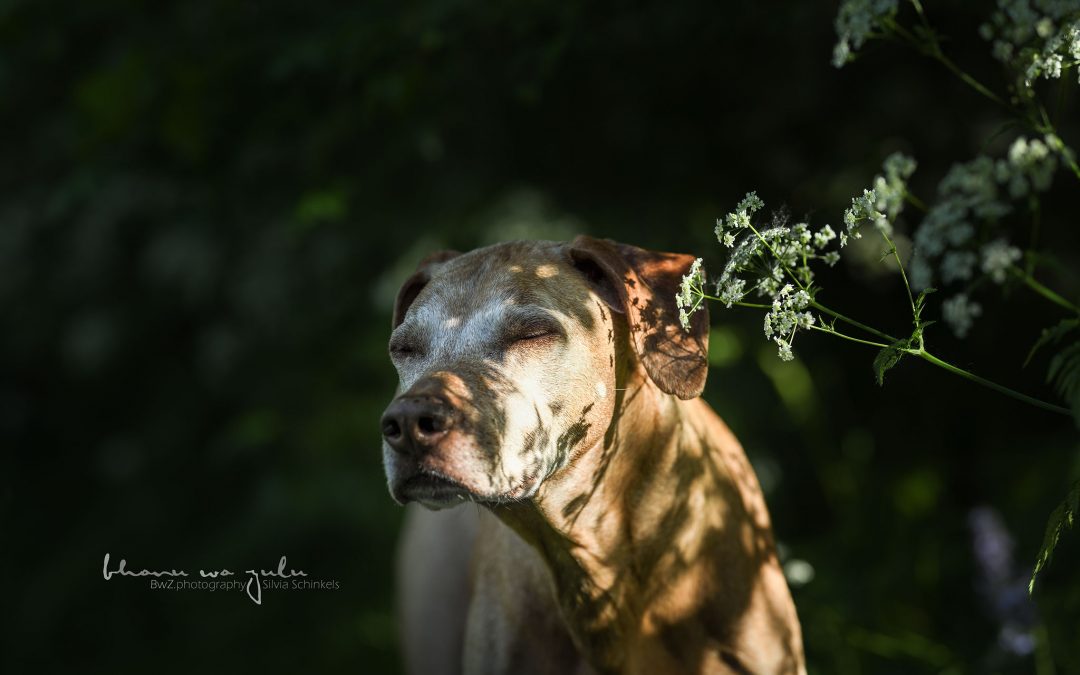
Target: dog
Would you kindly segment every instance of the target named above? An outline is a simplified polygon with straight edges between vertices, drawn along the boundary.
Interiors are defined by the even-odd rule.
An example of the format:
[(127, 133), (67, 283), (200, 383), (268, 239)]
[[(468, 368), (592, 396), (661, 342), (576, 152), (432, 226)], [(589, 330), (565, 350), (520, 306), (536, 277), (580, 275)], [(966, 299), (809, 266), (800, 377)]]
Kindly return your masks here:
[(571, 242), (510, 242), (465, 253), (441, 252), (428, 257), (401, 287), (394, 306), (390, 353), (401, 383), (382, 419), (384, 465), (393, 499), (408, 506), (399, 554), (399, 606), (405, 668), (410, 673), (618, 673), (654, 675), (670, 673), (805, 674), (800, 624), (776, 553), (764, 497), (740, 444), (722, 421), (700, 397), (707, 375), (708, 312), (696, 312), (687, 331), (680, 325), (674, 297), (694, 257), (653, 251), (582, 235)]

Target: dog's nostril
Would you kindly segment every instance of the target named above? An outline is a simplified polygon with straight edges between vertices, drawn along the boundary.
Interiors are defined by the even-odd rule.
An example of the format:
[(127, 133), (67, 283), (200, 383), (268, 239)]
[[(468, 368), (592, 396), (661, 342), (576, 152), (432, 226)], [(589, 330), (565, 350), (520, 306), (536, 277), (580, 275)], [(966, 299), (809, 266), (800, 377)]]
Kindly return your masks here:
[(384, 437), (391, 440), (399, 438), (402, 434), (402, 430), (400, 424), (396, 420), (390, 419), (383, 422), (382, 432)]
[(429, 435), (438, 433), (444, 430), (445, 426), (439, 418), (432, 416), (420, 416), (417, 422), (418, 430), (423, 434)]

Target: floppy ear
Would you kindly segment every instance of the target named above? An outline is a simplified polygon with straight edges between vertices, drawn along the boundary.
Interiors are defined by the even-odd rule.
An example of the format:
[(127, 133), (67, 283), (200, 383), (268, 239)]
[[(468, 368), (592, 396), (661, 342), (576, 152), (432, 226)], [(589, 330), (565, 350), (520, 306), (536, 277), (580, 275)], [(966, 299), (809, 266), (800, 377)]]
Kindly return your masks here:
[(704, 387), (708, 370), (707, 349), (709, 326), (707, 307), (703, 307), (692, 316), (689, 332), (681, 327), (675, 299), (683, 276), (687, 273), (695, 258), (689, 255), (657, 252), (611, 241), (581, 235), (572, 242), (569, 252), (572, 262), (582, 273), (600, 296), (613, 310), (626, 315), (633, 347), (650, 378), (662, 391), (688, 400), (700, 395)]
[(457, 251), (445, 250), (430, 254), (420, 261), (415, 272), (405, 280), (397, 295), (395, 302), (392, 321), (392, 329), (397, 328), (403, 321), (407, 311), (420, 292), (430, 279), (430, 275), (432, 266), (449, 260), (461, 254)]

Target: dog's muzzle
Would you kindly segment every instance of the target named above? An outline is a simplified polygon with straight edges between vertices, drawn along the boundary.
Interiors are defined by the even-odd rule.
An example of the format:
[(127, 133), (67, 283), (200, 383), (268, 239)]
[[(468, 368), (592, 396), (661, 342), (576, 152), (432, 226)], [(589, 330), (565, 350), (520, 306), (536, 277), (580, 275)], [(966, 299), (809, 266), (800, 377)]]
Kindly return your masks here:
[(391, 473), (391, 491), (395, 499), (402, 503), (414, 501), (424, 504), (430, 508), (441, 508), (474, 498), (472, 492), (465, 486), (446, 473), (445, 461), (440, 461), (440, 455), (446, 453), (446, 448), (439, 448), (457, 428), (458, 416), (456, 411), (442, 396), (430, 395), (405, 395), (393, 400), (381, 419), (382, 433), (387, 445), (398, 458)]
[(386, 410), (381, 421), (383, 437), (391, 448), (398, 453), (414, 458), (419, 458), (436, 446), (449, 432), (455, 422), (455, 415), (453, 410), (445, 400), (436, 396), (403, 396), (394, 400)]

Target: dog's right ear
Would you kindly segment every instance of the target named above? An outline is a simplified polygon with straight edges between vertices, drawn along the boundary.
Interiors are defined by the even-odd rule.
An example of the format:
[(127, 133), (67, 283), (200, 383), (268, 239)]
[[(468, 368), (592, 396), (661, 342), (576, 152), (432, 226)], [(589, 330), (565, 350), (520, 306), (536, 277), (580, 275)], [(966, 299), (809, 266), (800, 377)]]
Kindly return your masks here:
[(704, 387), (708, 369), (708, 341), (709, 325), (707, 307), (703, 307), (691, 317), (689, 330), (684, 330), (680, 324), (676, 296), (683, 276), (687, 274), (695, 258), (691, 255), (657, 252), (582, 235), (573, 240), (568, 251), (571, 263), (586, 279), (591, 287), (612, 310), (626, 315), (632, 345), (649, 377), (661, 391), (686, 400), (699, 396)]
[(447, 261), (460, 255), (457, 251), (445, 250), (430, 254), (420, 261), (415, 272), (405, 280), (396, 297), (393, 314), (392, 329), (396, 328), (402, 323), (409, 308), (425, 285), (430, 281), (433, 266)]

